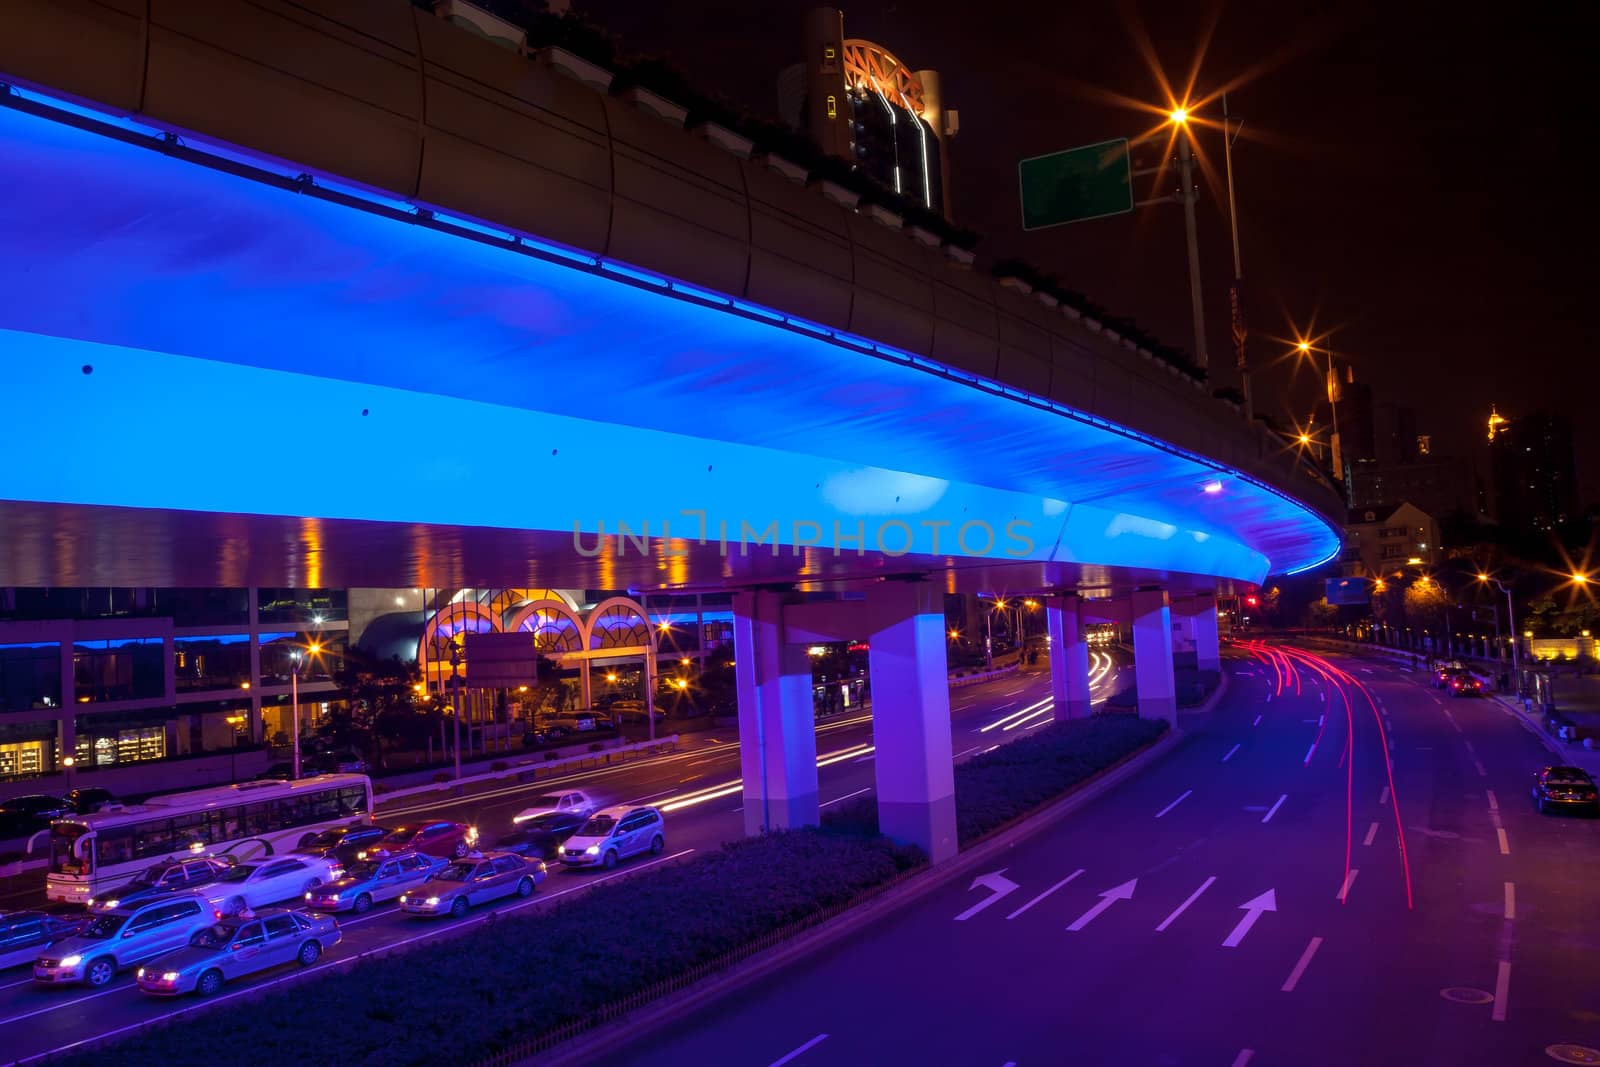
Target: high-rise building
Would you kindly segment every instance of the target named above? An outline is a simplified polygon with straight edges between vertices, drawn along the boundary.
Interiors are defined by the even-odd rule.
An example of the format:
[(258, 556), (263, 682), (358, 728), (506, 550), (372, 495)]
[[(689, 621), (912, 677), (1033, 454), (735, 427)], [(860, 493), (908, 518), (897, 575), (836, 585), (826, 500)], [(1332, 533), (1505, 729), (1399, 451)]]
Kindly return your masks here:
[(914, 71), (883, 46), (867, 40), (846, 38), (842, 13), (836, 8), (819, 6), (806, 14), (804, 61), (779, 75), (780, 110), (790, 124), (806, 132), (823, 152), (853, 162), (883, 186), (947, 219), (951, 218), (948, 143), (960, 127), (958, 113), (944, 104), (939, 74), (931, 70)]
[(1541, 413), (1506, 418), (1497, 414), (1491, 414), (1489, 452), (1496, 517), (1503, 527), (1533, 531), (1548, 531), (1578, 518), (1577, 484), (1571, 423), (1565, 417)]

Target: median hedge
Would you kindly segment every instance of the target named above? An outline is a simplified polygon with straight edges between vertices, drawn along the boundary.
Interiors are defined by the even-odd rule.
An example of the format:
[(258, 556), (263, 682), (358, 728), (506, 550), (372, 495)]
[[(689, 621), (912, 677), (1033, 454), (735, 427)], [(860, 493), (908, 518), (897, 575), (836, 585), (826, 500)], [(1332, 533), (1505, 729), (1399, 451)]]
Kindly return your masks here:
[[(954, 775), (958, 838), (964, 846), (1055, 798), (1086, 779), (1157, 740), (1168, 729), (1166, 721), (1142, 719), (1127, 714), (1103, 713), (1084, 719), (1059, 722), (1034, 730), (955, 767)], [(876, 799), (862, 798), (837, 807), (823, 816), (825, 827), (869, 835), (878, 833)]]
[[(709, 962), (783, 926), (852, 900), (925, 861), (922, 852), (881, 839), (802, 829), (747, 839), (640, 876), (602, 885), (567, 901), (502, 917), (453, 937), (424, 942), (388, 959), (365, 959), (342, 973), (330, 972), (169, 1027), (149, 1030), (113, 1046), (54, 1062), (103, 1067), (108, 1057), (120, 1067), (213, 1067), (221, 1050), (237, 1050), (253, 1063), (337, 1062), (348, 1067), (467, 1064), (583, 1017), (606, 1005)], [(418, 920), (412, 934), (446, 920)]]

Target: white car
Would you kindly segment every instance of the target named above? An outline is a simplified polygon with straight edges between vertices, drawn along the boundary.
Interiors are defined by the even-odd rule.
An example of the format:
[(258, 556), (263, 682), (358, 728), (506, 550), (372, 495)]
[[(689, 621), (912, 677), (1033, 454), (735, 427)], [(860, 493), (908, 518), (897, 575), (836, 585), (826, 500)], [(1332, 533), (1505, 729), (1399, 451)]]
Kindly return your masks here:
[(569, 866), (601, 866), (608, 869), (615, 867), (620, 860), (643, 853), (660, 854), (665, 848), (663, 815), (655, 807), (632, 807), (623, 805), (606, 809), (595, 814), (563, 845), (560, 856), (563, 863)]
[(222, 915), (231, 915), (287, 900), (299, 900), (316, 887), (341, 878), (344, 873), (343, 865), (335, 858), (291, 855), (278, 858), (268, 857), (257, 863), (235, 865), (218, 879), (199, 890)]
[(538, 796), (530, 799), (530, 806), (513, 816), (513, 823), (518, 824), (545, 814), (569, 813), (587, 817), (599, 809), (599, 805), (583, 791), (570, 791), (563, 793)]

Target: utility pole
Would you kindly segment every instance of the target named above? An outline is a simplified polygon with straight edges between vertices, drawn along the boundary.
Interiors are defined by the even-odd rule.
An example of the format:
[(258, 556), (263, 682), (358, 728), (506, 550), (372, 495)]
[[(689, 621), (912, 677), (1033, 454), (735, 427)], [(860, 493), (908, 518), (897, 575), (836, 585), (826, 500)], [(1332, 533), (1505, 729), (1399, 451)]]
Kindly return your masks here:
[(459, 781), (462, 775), (461, 758), (461, 712), (459, 692), (460, 643), (453, 637), (451, 643), (452, 689), (452, 705), (455, 724), (454, 752), (455, 778)]

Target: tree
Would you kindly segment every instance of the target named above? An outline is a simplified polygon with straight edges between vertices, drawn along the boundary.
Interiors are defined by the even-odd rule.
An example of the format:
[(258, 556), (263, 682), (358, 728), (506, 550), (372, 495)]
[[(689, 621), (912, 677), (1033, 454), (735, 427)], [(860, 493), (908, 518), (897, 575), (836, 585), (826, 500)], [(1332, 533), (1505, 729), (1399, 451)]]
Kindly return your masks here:
[(1318, 629), (1332, 628), (1336, 623), (1339, 615), (1338, 607), (1330, 604), (1325, 598), (1308, 604), (1304, 614), (1305, 623), (1309, 628)]
[(1423, 577), (1405, 588), (1404, 607), (1406, 620), (1414, 629), (1430, 632), (1436, 631), (1443, 625), (1444, 613), (1450, 602), (1442, 586), (1435, 581)]

